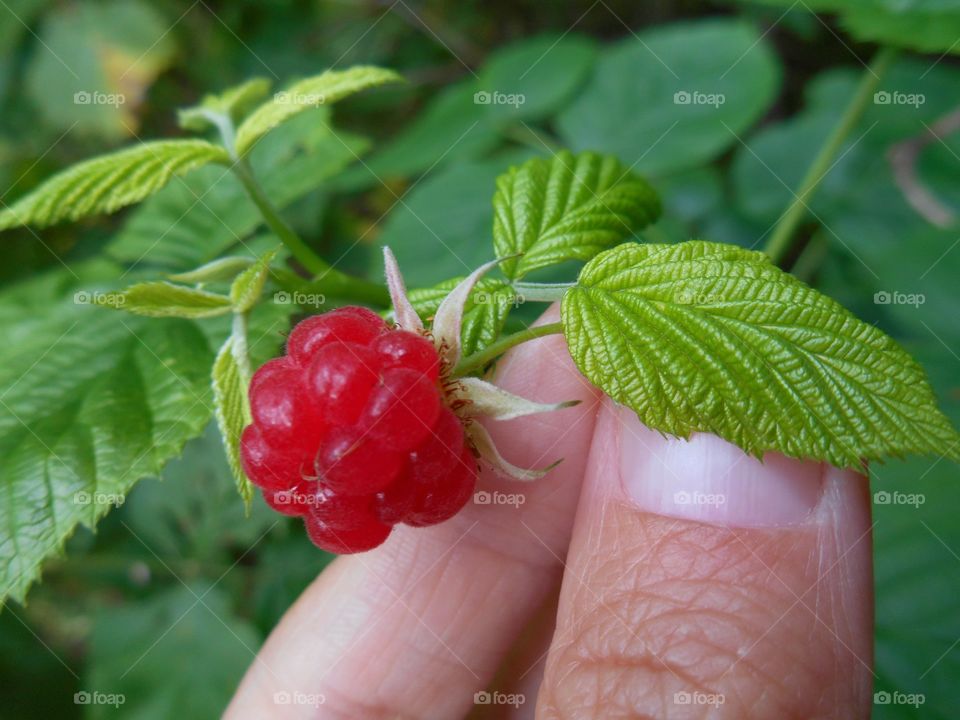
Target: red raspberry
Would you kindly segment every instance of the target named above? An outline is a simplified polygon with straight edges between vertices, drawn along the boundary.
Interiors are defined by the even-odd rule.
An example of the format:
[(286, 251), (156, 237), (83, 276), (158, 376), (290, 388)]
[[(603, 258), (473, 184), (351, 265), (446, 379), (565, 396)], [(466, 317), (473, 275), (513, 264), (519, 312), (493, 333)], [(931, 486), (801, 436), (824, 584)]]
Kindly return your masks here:
[(406, 331), (389, 329), (379, 316), (364, 308), (348, 307), (308, 318), (296, 326), (288, 337), (287, 356), (269, 361), (254, 375), (249, 392), (253, 422), (241, 436), (241, 454), (246, 474), (263, 491), (266, 502), (280, 513), (303, 516), (309, 537), (319, 548), (338, 553), (360, 552), (381, 545), (397, 522), (419, 526), (439, 523), (455, 514), (471, 496), (478, 473), (459, 419), (444, 403), (440, 379), (441, 363), (436, 349), (427, 339)]

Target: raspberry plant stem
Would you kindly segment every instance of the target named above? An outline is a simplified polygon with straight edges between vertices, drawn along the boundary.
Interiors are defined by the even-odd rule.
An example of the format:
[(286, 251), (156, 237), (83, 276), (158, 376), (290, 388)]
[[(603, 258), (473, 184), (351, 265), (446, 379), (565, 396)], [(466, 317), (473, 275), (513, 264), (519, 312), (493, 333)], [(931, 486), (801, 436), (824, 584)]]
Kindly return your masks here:
[(896, 48), (886, 47), (878, 51), (863, 75), (855, 93), (846, 107), (839, 121), (822, 146), (809, 167), (793, 200), (781, 216), (764, 250), (775, 264), (780, 264), (792, 246), (792, 239), (796, 228), (804, 216), (821, 180), (830, 170), (842, 146), (865, 112), (877, 87), (898, 53)]
[(543, 302), (552, 302), (561, 300), (563, 296), (576, 283), (534, 283), (514, 282), (512, 286), (518, 298), (524, 301)]
[(453, 374), (458, 377), (482, 368), (511, 348), (524, 342), (549, 335), (563, 332), (562, 323), (557, 322), (538, 326), (533, 326), (509, 335), (504, 336), (485, 348), (473, 354), (463, 358), (454, 369)]

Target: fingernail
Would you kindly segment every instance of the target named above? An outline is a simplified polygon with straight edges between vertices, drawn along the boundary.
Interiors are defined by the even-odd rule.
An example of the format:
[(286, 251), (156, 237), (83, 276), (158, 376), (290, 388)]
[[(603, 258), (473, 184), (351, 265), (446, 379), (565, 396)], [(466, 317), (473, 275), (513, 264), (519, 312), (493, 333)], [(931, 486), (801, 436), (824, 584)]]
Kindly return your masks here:
[(724, 440), (711, 434), (694, 434), (689, 441), (671, 437), (667, 438), (641, 424), (634, 412), (622, 407), (619, 411), (620, 427), (621, 477), (626, 495), (642, 510), (667, 516), (738, 527), (774, 527), (801, 524), (811, 515), (822, 495), (822, 472), (819, 464), (791, 459), (775, 453), (767, 454), (763, 463)]

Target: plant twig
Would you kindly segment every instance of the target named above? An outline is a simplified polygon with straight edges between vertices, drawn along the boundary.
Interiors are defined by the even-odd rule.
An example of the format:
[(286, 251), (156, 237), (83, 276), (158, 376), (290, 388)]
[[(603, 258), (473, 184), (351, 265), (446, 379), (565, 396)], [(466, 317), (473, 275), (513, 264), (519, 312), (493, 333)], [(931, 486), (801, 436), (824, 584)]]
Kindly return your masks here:
[(511, 348), (524, 342), (552, 334), (563, 333), (563, 328), (560, 322), (537, 326), (533, 326), (509, 335), (504, 336), (485, 348), (462, 359), (454, 369), (454, 375), (464, 375), (482, 368)]
[(780, 263), (790, 249), (796, 228), (804, 216), (821, 180), (829, 171), (844, 142), (860, 120), (872, 99), (877, 86), (898, 54), (898, 49), (887, 47), (879, 50), (862, 77), (855, 93), (846, 107), (839, 121), (822, 146), (809, 167), (793, 200), (780, 218), (767, 243), (765, 250), (774, 263)]

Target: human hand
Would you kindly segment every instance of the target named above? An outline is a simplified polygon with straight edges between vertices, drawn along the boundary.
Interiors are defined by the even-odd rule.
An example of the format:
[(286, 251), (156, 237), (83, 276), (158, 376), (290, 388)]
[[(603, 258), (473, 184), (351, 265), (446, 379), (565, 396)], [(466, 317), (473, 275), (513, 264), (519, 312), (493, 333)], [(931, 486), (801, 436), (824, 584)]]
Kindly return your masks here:
[[(581, 399), (581, 404), (558, 412), (488, 425), (505, 457), (525, 467), (543, 466), (562, 456), (565, 461), (542, 480), (529, 484), (503, 481), (483, 471), (478, 488), (493, 502), (471, 503), (454, 519), (427, 530), (398, 526), (385, 545), (365, 554), (338, 558), (301, 596), (269, 638), (235, 695), (226, 717), (461, 718), (472, 712), (500, 717), (575, 718), (673, 717), (764, 718), (868, 718), (871, 701), (872, 618), (871, 527), (867, 479), (851, 472), (768, 453), (763, 464), (716, 436), (696, 435), (687, 443), (643, 428), (630, 410), (618, 408), (585, 381), (572, 364), (561, 337), (549, 336), (514, 349), (499, 365), (497, 383), (525, 397), (542, 401)], [(555, 308), (541, 322), (556, 319)]]

